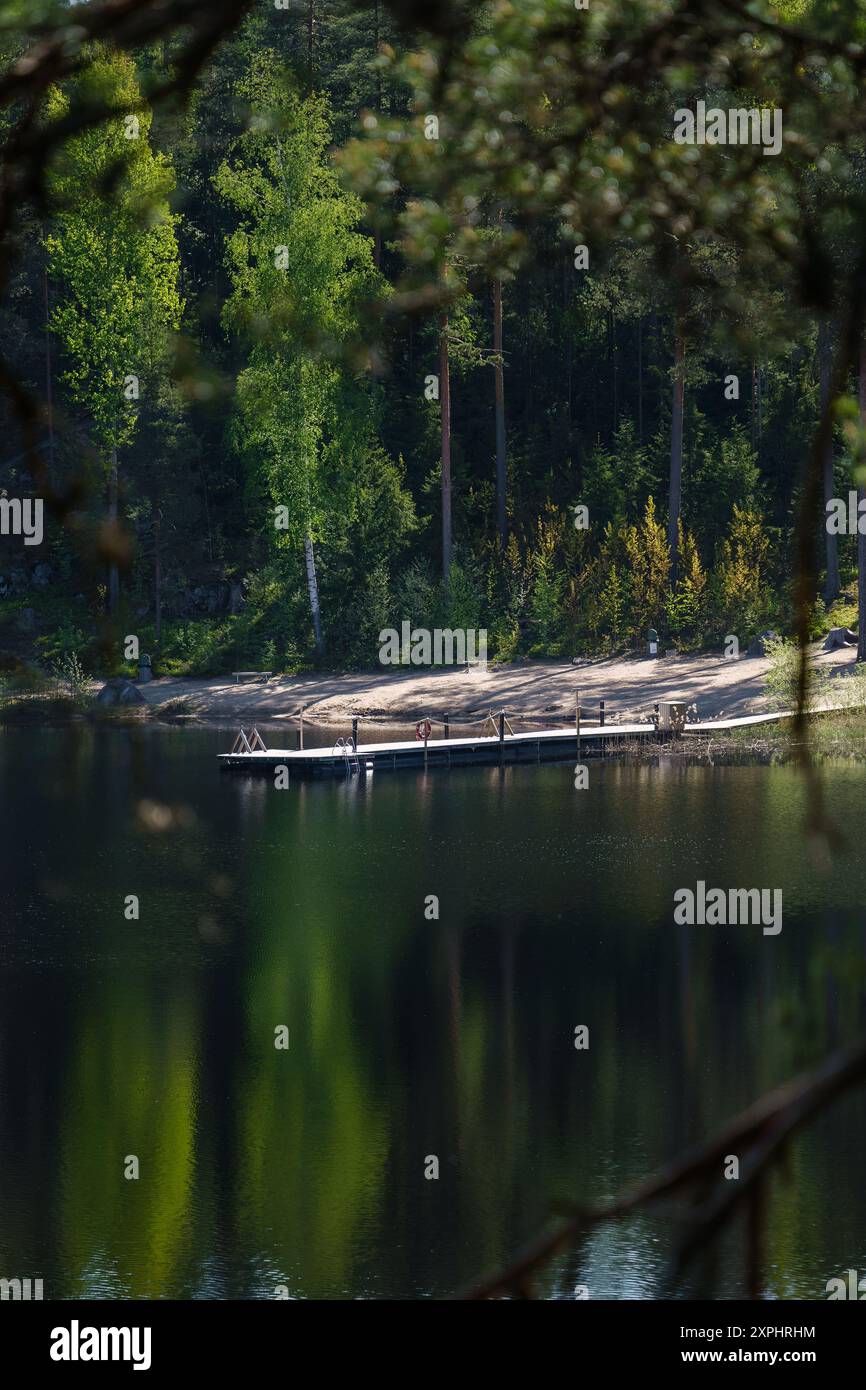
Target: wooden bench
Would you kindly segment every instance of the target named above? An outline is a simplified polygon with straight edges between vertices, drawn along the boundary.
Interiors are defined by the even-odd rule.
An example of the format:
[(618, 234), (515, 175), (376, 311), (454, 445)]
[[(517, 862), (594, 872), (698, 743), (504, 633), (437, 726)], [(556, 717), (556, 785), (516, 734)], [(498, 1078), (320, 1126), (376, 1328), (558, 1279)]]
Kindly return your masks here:
[(270, 671), (265, 672), (253, 671), (236, 671), (232, 673), (235, 677), (236, 683), (240, 682), (241, 678), (251, 678), (255, 680), (259, 680), (265, 682), (269, 680), (274, 673)]

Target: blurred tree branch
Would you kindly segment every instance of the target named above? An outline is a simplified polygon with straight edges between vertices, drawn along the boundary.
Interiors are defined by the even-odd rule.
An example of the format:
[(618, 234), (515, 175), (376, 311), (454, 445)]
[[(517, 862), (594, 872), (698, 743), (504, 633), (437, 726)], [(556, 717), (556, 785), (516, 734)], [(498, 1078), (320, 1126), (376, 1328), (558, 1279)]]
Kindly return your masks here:
[[(789, 1082), (754, 1103), (693, 1152), (670, 1163), (649, 1178), (605, 1204), (571, 1210), (568, 1216), (527, 1244), (508, 1265), (462, 1290), (453, 1297), (473, 1300), (509, 1296), (532, 1297), (534, 1282), (556, 1256), (568, 1248), (578, 1249), (592, 1228), (675, 1197), (700, 1196), (706, 1184), (713, 1194), (684, 1223), (672, 1268), (672, 1279), (679, 1279), (688, 1263), (729, 1222), (741, 1204), (750, 1207), (755, 1200), (762, 1204), (768, 1172), (781, 1158), (786, 1145), (793, 1135), (839, 1096), (866, 1081), (866, 1040), (826, 1057), (816, 1068)], [(739, 1156), (739, 1179), (722, 1178), (724, 1160), (731, 1154)], [(747, 1263), (748, 1282), (754, 1290), (754, 1271)], [(754, 1251), (750, 1249), (746, 1258), (753, 1264)]]
[[(88, 46), (98, 42), (129, 50), (157, 39), (181, 38), (172, 60), (172, 76), (152, 84), (146, 95), (151, 106), (175, 96), (186, 98), (196, 78), (221, 40), (234, 30), (252, 5), (252, 0), (103, 0), (99, 3), (77, 5), (51, 21), (24, 25), (17, 35), (26, 48), (0, 79), (0, 110), (8, 108), (9, 120), (0, 151), (0, 295), (7, 291), (11, 268), (16, 258), (15, 234), (23, 208), (29, 204), (42, 214), (46, 212), (46, 176), (50, 160), (70, 137), (118, 115), (110, 104), (78, 104), (60, 119), (44, 121), (44, 101), (49, 88), (80, 71), (87, 61)], [(55, 518), (63, 523), (80, 499), (80, 488), (61, 496), (55, 489), (39, 451), (39, 439), (44, 423), (44, 408), (23, 385), (9, 363), (0, 358), (0, 388), (7, 394), (21, 430), (26, 461), (34, 486)], [(112, 548), (111, 536), (104, 540)]]

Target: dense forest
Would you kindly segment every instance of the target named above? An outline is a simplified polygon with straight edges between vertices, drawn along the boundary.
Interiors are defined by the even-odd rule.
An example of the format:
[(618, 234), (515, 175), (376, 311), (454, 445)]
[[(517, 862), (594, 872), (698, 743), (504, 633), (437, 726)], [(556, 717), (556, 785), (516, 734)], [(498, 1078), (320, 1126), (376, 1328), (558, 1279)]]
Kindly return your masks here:
[[(681, 651), (794, 625), (797, 514), (812, 435), (840, 382), (852, 405), (834, 417), (824, 448), (824, 498), (858, 487), (857, 373), (833, 366), (845, 308), (837, 274), (856, 257), (851, 219), (861, 196), (863, 164), (846, 133), (827, 128), (814, 147), (794, 128), (794, 162), (747, 151), (751, 172), (734, 205), (712, 211), (742, 170), (701, 173), (706, 216), (657, 207), (663, 159), (678, 157), (666, 71), (642, 86), (634, 149), (602, 121), (561, 181), (575, 180), (574, 213), (541, 157), (574, 122), (562, 92), (531, 89), (572, 10), (554, 2), (477, 6), (452, 34), (406, 27), (402, 7), (342, 0), (256, 4), (218, 48), (186, 100), (149, 104), (148, 91), (173, 73), (178, 35), (127, 51), (94, 41), (76, 73), (46, 91), (40, 119), (59, 122), (100, 100), (115, 114), (77, 130), (48, 159), (43, 196), (19, 208), (0, 320), (0, 354), (43, 408), (38, 451), (63, 517), (50, 516), (42, 546), (0, 537), (0, 646), (8, 656), (102, 672), (123, 662), (123, 635), (136, 634), (160, 673), (373, 666), (384, 626), (486, 627), (492, 658), (581, 655), (638, 648), (650, 626)], [(813, 525), (823, 573), (809, 631), (856, 623), (857, 538)], [(23, 498), (35, 490), (13, 398), (1, 398), (5, 494)], [(844, 114), (858, 83), (818, 52), (805, 59), (816, 93)], [(755, 252), (767, 187), (781, 262), (814, 289), (811, 304)], [(754, 93), (735, 53), (724, 70), (738, 106), (781, 103), (781, 88)], [(526, 107), (485, 117), (485, 103), (508, 62), (511, 95), (526, 88)], [(814, 232), (809, 272), (785, 248), (791, 210)], [(514, 124), (530, 132), (493, 181), (483, 175)], [(709, 65), (739, 43), (745, 18), (707, 46)], [(641, 206), (668, 224), (663, 255), (641, 224)], [(450, 96), (435, 86), (445, 61), (467, 65)], [(780, 22), (822, 21), (822, 6), (788, 5)], [(461, 200), (459, 227), (431, 190), (438, 180)], [(2, 37), (4, 67), (14, 64), (25, 41), (11, 25)], [(707, 93), (708, 71), (678, 73), (682, 92)], [(662, 22), (677, 6), (651, 5), (641, 23)], [(544, 103), (560, 123), (557, 139), (545, 142)], [(642, 119), (657, 123), (658, 144), (639, 144)], [(602, 53), (615, 33), (581, 38)], [(471, 120), (485, 118), (485, 136), (473, 146)], [(16, 115), (13, 103), (3, 114), (7, 139)]]

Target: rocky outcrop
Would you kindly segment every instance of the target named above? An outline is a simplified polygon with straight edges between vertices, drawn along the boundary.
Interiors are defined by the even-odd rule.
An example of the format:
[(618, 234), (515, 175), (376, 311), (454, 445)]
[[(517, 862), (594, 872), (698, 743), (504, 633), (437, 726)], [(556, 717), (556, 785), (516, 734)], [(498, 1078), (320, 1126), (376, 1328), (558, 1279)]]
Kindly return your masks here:
[(140, 690), (125, 677), (111, 678), (99, 692), (96, 698), (98, 704), (105, 707), (127, 706), (146, 703)]

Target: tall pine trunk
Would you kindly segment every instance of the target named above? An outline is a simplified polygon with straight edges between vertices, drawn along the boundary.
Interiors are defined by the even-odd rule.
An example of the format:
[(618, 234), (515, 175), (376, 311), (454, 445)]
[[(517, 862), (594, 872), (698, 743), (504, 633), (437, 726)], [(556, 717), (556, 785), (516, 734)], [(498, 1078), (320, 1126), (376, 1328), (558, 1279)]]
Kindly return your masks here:
[(309, 91), (313, 91), (314, 79), (314, 59), (315, 37), (315, 0), (308, 0), (307, 13), (307, 62)]
[(684, 373), (685, 341), (682, 321), (678, 312), (675, 322), (674, 375), (672, 410), (668, 533), (668, 542), (671, 558), (670, 582), (675, 584), (678, 568), (678, 527), (681, 505), (684, 411)]
[(161, 640), (162, 604), (162, 578), (161, 555), (161, 513), (157, 512), (154, 518), (154, 564), (155, 572), (154, 576), (155, 590), (155, 639), (158, 644)]
[(637, 326), (637, 406), (638, 428), (638, 439), (639, 445), (643, 445), (643, 318), (639, 315)]
[(495, 419), (497, 530), (500, 547), (504, 549), (506, 542), (507, 520), (506, 502), (507, 498), (507, 470), (505, 420), (502, 307), (502, 282), (500, 277), (495, 277), (493, 284), (494, 371), (495, 385)]
[[(830, 391), (831, 349), (829, 323), (823, 318), (819, 323), (818, 342), (820, 397), (820, 408), (822, 417), (829, 405)], [(838, 554), (838, 538), (825, 528), (826, 542), (826, 572), (825, 601), (828, 608), (840, 594), (840, 584)], [(823, 487), (825, 505), (834, 495), (834, 478), (832, 436), (828, 437), (823, 459)]]
[[(378, 56), (380, 43), (380, 23), (379, 0), (375, 0), (374, 15), (373, 49), (374, 57)], [(373, 254), (374, 264), (377, 270), (381, 268), (381, 233), (377, 226), (374, 232), (373, 245)], [(382, 84), (381, 69), (377, 65), (375, 80), (375, 110), (381, 113), (382, 105)]]
[(450, 581), (452, 550), (451, 479), (451, 413), (448, 338), (448, 315), (444, 312), (440, 317), (440, 404), (441, 426), (441, 486), (442, 508), (442, 557), (443, 579), (447, 588)]
[[(858, 638), (857, 663), (866, 662), (866, 535), (861, 534), (859, 522), (860, 509), (858, 505), (857, 563), (858, 561)], [(861, 341), (859, 361), (859, 404), (861, 428), (866, 429), (866, 341)], [(866, 501), (866, 486), (862, 485), (858, 488), (858, 504)]]
[[(114, 445), (112, 448), (108, 482), (108, 505), (109, 539), (112, 555), (115, 555), (118, 547), (118, 470), (117, 449)], [(108, 604), (110, 617), (116, 617), (119, 600), (119, 573), (116, 559), (112, 558), (109, 563)]]
[(47, 265), (44, 271), (45, 338), (46, 370), (46, 408), (48, 435), (50, 476), (53, 480), (54, 458), (54, 435), (52, 389), (52, 371), (50, 329), (50, 311), (48, 277)]
[(323, 652), (323, 644), (321, 618), (317, 578), (315, 568), (314, 546), (311, 536), (306, 536), (304, 542), (307, 580), (316, 651), (320, 658)]
[[(379, 0), (375, 0), (374, 11), (374, 56), (378, 56), (380, 41), (380, 13)], [(378, 113), (382, 108), (382, 83), (381, 68), (377, 66), (375, 79), (376, 89), (375, 108)]]

